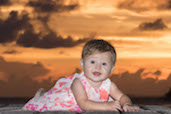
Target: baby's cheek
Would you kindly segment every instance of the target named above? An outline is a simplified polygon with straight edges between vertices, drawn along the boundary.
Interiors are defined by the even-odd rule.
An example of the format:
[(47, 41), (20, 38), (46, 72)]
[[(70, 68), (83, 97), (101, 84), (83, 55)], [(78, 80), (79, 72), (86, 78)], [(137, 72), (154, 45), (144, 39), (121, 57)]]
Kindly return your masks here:
[(94, 66), (92, 65), (87, 65), (86, 68), (86, 70), (91, 71), (89, 70), (94, 69)]
[(110, 72), (112, 70), (108, 67), (105, 67), (103, 68), (105, 72)]

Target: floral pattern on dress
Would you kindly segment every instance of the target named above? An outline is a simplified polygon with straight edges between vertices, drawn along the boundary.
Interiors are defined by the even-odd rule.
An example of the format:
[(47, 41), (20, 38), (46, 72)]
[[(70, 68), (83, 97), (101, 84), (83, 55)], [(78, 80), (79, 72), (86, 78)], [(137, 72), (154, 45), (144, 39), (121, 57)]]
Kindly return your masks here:
[(69, 77), (59, 79), (56, 83), (55, 86), (38, 98), (34, 98), (34, 97), (25, 104), (21, 109), (28, 110), (38, 111), (41, 112), (49, 110), (47, 111), (63, 110), (72, 111), (83, 112), (78, 105), (75, 99), (70, 87), (75, 78), (79, 78), (82, 83), (85, 90), (87, 94), (89, 100), (101, 102), (105, 102), (108, 101), (109, 97), (110, 87), (111, 82), (110, 79), (108, 79), (104, 80), (99, 88), (93, 88), (86, 79), (86, 78), (83, 71), (81, 74), (75, 73), (74, 75), (68, 76)]

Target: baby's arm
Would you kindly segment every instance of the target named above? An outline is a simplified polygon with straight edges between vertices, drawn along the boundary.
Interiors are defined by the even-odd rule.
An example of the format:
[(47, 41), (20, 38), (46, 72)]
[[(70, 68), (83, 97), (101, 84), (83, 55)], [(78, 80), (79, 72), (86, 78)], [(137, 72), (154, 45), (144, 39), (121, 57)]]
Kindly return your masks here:
[(120, 106), (117, 102), (96, 102), (89, 100), (88, 99), (86, 92), (84, 89), (84, 88), (80, 80), (79, 79), (75, 79), (72, 85), (71, 84), (71, 89), (73, 93), (77, 103), (82, 110), (88, 110), (86, 111), (91, 110), (110, 110), (117, 111), (119, 110), (117, 109), (122, 110)]
[(130, 98), (119, 90), (119, 88), (117, 88), (117, 86), (112, 82), (111, 81), (110, 94), (115, 100), (119, 101), (124, 111), (130, 111), (134, 112), (139, 110), (139, 107), (135, 106), (132, 105), (132, 102)]

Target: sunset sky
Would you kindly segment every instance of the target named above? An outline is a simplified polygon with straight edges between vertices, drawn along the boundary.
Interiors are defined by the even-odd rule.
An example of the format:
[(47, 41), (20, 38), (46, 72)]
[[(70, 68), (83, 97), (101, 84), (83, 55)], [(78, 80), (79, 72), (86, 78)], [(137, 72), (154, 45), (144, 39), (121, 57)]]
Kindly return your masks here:
[[(116, 68), (112, 74), (112, 79), (122, 87), (126, 93), (137, 96), (160, 96), (165, 94), (171, 87), (171, 66), (171, 39), (171, 0), (0, 0), (0, 92), (1, 90), (0, 96), (15, 97), (32, 96), (39, 87), (49, 88), (52, 87), (56, 79), (62, 76), (70, 75), (76, 71), (81, 72), (79, 61), (83, 45), (89, 40), (95, 38), (108, 40), (116, 48), (118, 60), (116, 64)], [(144, 85), (133, 85), (137, 81)]]

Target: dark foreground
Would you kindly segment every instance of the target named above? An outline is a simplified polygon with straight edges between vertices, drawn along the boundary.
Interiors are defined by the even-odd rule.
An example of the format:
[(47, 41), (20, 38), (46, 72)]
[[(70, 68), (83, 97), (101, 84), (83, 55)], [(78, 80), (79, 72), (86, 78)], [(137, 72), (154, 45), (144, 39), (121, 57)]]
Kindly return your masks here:
[[(161, 98), (132, 98), (133, 103), (137, 105), (141, 108), (139, 112), (123, 112), (105, 111), (87, 111), (82, 113), (85, 114), (171, 114), (171, 99)], [(61, 111), (50, 111), (44, 112), (26, 111), (22, 110), (21, 107), (31, 98), (0, 98), (0, 114), (40, 114), (38, 113), (43, 114), (78, 114), (77, 112)]]
[[(140, 106), (140, 108), (141, 108), (139, 112), (122, 112), (106, 111), (88, 111), (82, 113), (84, 114), (171, 114), (171, 108), (169, 107), (164, 106), (160, 105), (143, 105), (145, 106)], [(77, 112), (65, 111), (53, 111), (41, 112), (29, 111), (25, 111), (20, 108), (25, 104), (0, 104), (0, 114), (78, 114)]]

